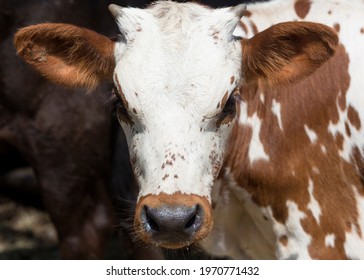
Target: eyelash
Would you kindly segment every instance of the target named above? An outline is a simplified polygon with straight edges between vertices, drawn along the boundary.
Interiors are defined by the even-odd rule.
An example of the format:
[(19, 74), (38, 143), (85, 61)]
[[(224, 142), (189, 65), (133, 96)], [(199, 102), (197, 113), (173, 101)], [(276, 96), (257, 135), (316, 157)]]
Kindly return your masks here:
[(235, 92), (238, 90), (237, 89), (237, 87), (229, 97), (221, 113), (225, 115), (234, 113), (236, 109), (236, 105), (237, 103), (240, 99), (240, 94)]
[(116, 88), (114, 87), (112, 90), (112, 92), (116, 98), (114, 99), (115, 105), (119, 110), (122, 114), (128, 117), (130, 117), (129, 116), (128, 112), (120, 95)]

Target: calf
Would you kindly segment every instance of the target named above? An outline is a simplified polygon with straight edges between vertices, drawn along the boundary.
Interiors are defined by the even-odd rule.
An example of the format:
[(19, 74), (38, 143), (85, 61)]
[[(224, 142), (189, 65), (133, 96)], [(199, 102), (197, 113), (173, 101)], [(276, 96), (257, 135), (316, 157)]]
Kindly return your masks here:
[[(51, 81), (68, 86), (96, 87), (103, 79), (113, 79), (119, 104), (117, 110), (119, 121), (126, 134), (133, 167), (140, 188), (134, 221), (135, 231), (142, 240), (168, 248), (180, 248), (199, 241), (209, 253), (239, 258), (364, 258), (362, 234), (364, 224), (362, 220), (363, 166), (362, 114), (358, 109), (361, 81), (352, 71), (360, 71), (363, 64), (351, 36), (364, 12), (364, 5), (355, 2), (353, 9), (339, 1), (277, 1), (252, 5), (248, 12), (242, 4), (232, 8), (212, 9), (193, 3), (158, 2), (144, 10), (109, 6), (122, 34), (117, 42), (87, 29), (65, 24), (47, 24), (30, 26), (19, 31), (14, 40), (19, 55)], [(318, 23), (306, 22), (301, 19), (324, 23), (337, 29)]]

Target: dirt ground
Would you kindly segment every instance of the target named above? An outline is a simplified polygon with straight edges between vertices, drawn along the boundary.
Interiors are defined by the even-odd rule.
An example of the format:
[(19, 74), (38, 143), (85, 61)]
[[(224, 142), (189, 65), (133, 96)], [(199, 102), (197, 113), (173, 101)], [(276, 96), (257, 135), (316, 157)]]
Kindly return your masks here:
[(57, 238), (55, 230), (47, 214), (36, 209), (35, 208), (22, 206), (4, 198), (0, 198), (0, 259), (58, 259), (59, 257), (57, 247)]

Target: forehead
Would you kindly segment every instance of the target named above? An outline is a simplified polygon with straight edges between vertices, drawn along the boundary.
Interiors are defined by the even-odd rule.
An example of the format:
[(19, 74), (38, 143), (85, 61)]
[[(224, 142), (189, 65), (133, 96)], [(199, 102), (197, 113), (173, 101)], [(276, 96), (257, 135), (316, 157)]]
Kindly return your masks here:
[[(181, 93), (185, 96), (194, 95), (199, 91), (199, 96), (210, 95), (213, 90), (220, 99), (229, 88), (232, 75), (236, 81), (240, 62), (238, 42), (226, 38), (223, 28), (219, 24), (219, 13), (209, 8), (198, 5), (167, 5), (159, 4), (145, 10), (131, 10), (130, 13), (134, 13), (134, 27), (129, 28), (126, 41), (119, 42), (116, 50), (117, 66), (115, 71), (126, 94), (130, 91), (146, 93), (155, 90), (160, 95), (162, 91)], [(124, 25), (119, 25), (122, 32)]]

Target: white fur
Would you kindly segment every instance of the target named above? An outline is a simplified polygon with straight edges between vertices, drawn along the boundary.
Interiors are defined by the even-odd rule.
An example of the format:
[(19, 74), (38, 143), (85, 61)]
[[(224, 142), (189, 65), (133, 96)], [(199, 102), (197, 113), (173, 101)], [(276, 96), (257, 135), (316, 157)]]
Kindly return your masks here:
[[(222, 110), (216, 107), (227, 91), (230, 95), (236, 86), (229, 81), (233, 75), (238, 81), (240, 71), (241, 49), (239, 41), (232, 38), (233, 25), (238, 23), (239, 18), (234, 10), (227, 8), (216, 10), (209, 9), (199, 5), (181, 4), (165, 1), (144, 10), (129, 8), (122, 8), (116, 20), (125, 39), (118, 42), (114, 52), (117, 62), (115, 72), (130, 107), (137, 109), (137, 114), (133, 116), (134, 126), (121, 122), (127, 137), (131, 157), (136, 159), (135, 169), (140, 187), (139, 196), (163, 192), (169, 194), (180, 192), (186, 194), (196, 194), (210, 199), (211, 187), (213, 182), (212, 165), (210, 158), (211, 152), (215, 153), (217, 159), (220, 163), (232, 125), (216, 126), (217, 116)], [(165, 164), (167, 160), (172, 161), (172, 165)]]
[(316, 142), (318, 138), (317, 135), (314, 130), (312, 130), (306, 125), (304, 125), (305, 131), (311, 142), (311, 143), (315, 143)]
[(273, 98), (272, 107), (272, 113), (276, 115), (278, 122), (279, 127), (283, 132), (283, 128), (281, 116), (281, 106), (279, 102), (278, 102), (274, 99)]
[(335, 240), (336, 238), (334, 234), (330, 234), (326, 235), (325, 239), (325, 243), (326, 247), (330, 247), (335, 248)]
[[(345, 251), (349, 259), (364, 259), (364, 244), (363, 240), (364, 220), (364, 197), (360, 194), (355, 186), (351, 186), (355, 194), (356, 206), (358, 213), (359, 217), (358, 222), (359, 229), (353, 224), (351, 228), (351, 231), (346, 233), (346, 240), (344, 246)], [(360, 233), (357, 231), (360, 230)]]
[(318, 225), (320, 224), (321, 208), (317, 200), (315, 199), (314, 194), (314, 184), (311, 178), (309, 180), (308, 189), (310, 200), (309, 204), (306, 206), (309, 208), (312, 213)]
[(237, 259), (272, 259), (276, 258), (274, 248), (274, 236), (271, 219), (267, 218), (271, 216), (271, 212), (269, 208), (262, 208), (254, 204), (250, 195), (235, 183), (229, 171), (227, 171), (226, 178), (229, 183), (229, 188), (224, 187), (218, 179), (214, 185), (214, 189), (217, 194), (215, 198), (216, 207), (214, 211), (215, 224), (213, 229), (209, 236), (200, 243), (205, 250), (212, 255)]
[(327, 154), (327, 150), (325, 146), (323, 145), (321, 145), (321, 151), (325, 154)]
[(301, 220), (306, 218), (306, 216), (303, 212), (299, 210), (297, 204), (292, 201), (287, 201), (286, 203), (288, 210), (288, 218), (284, 225), (278, 222), (274, 222), (273, 229), (277, 237), (285, 235), (288, 239), (288, 244), (286, 246), (279, 244), (277, 246), (277, 250), (276, 254), (279, 259), (311, 259), (308, 251), (308, 247), (311, 242), (311, 236), (306, 233), (301, 224)]
[(254, 112), (253, 116), (246, 118), (244, 111), (246, 111), (246, 108), (243, 103), (241, 106), (241, 112), (239, 122), (241, 124), (243, 124), (251, 127), (253, 132), (252, 137), (250, 143), (248, 154), (250, 162), (253, 163), (254, 161), (261, 160), (269, 161), (269, 157), (265, 151), (264, 148), (263, 144), (260, 138), (260, 130), (262, 122), (261, 121), (256, 112), (255, 114)]

